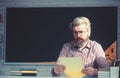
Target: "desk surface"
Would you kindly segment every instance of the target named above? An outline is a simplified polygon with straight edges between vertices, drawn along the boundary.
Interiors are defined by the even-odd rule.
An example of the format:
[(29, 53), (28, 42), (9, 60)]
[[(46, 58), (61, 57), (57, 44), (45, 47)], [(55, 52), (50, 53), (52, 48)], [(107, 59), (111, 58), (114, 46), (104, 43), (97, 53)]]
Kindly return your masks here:
[[(69, 78), (67, 77), (41, 77), (29, 76), (0, 76), (0, 78)], [(81, 77), (84, 78), (98, 78), (96, 77), (92, 77), (84, 76), (86, 77)]]

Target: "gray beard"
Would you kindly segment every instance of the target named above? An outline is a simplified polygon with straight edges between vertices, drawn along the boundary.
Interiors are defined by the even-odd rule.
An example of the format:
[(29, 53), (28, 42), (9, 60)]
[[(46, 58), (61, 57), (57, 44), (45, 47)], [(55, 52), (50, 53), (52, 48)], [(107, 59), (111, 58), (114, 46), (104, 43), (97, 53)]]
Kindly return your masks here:
[(83, 47), (87, 44), (88, 40), (86, 41), (77, 41), (76, 44), (79, 48)]

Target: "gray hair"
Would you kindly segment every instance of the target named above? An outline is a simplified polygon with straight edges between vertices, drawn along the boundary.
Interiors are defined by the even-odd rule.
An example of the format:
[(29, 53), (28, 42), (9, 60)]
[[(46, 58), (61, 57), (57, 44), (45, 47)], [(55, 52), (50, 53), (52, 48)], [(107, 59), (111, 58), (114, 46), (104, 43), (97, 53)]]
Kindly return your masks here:
[(72, 22), (70, 24), (70, 29), (73, 30), (73, 26), (77, 26), (82, 24), (86, 24), (89, 37), (91, 33), (91, 24), (90, 20), (86, 17), (81, 16), (83, 17), (78, 17), (74, 18)]

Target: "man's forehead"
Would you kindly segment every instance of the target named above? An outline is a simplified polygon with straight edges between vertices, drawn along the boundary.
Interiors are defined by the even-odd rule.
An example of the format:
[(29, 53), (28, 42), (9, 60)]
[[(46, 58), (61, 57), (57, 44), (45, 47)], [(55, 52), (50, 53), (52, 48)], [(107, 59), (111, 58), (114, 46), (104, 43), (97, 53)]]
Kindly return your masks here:
[(88, 27), (84, 24), (81, 25), (73, 26), (73, 30), (86, 30), (87, 28)]

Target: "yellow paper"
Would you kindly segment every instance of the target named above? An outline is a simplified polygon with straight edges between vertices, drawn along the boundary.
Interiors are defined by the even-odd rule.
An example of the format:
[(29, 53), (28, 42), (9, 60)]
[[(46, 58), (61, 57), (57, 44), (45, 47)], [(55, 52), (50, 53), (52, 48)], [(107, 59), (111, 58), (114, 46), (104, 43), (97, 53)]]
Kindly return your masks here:
[(80, 57), (61, 57), (60, 60), (60, 64), (64, 65), (65, 67), (65, 68), (64, 72), (67, 77), (81, 77), (86, 75), (82, 73), (82, 70), (84, 67), (82, 60)]

